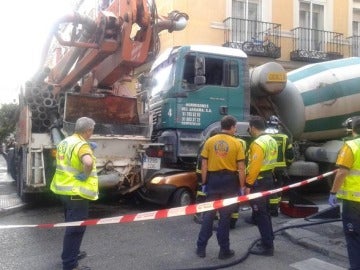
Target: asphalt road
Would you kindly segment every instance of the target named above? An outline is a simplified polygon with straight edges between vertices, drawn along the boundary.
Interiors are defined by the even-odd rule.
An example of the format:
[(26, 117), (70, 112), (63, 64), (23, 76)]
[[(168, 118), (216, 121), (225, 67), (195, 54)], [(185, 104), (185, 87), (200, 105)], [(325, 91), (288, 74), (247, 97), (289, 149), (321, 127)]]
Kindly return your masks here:
[[(89, 256), (80, 262), (93, 268), (91, 269), (108, 270), (129, 269), (133, 270), (155, 269), (219, 269), (220, 265), (236, 262), (246, 254), (249, 247), (259, 236), (257, 228), (244, 222), (245, 218), (250, 215), (250, 211), (242, 211), (236, 228), (231, 231), (231, 245), (237, 255), (233, 258), (225, 261), (217, 260), (218, 250), (215, 233), (211, 239), (207, 249), (207, 257), (203, 259), (197, 257), (194, 253), (197, 235), (200, 228), (198, 224), (194, 223), (191, 216), (184, 216), (165, 219), (106, 225), (101, 225), (88, 227), (81, 248), (87, 252)], [(48, 270), (61, 269), (61, 263), (60, 256), (62, 248), (63, 228), (43, 229), (35, 228), (0, 229), (0, 269), (9, 270), (25, 270), (29, 269)], [(264, 257), (251, 255), (240, 264), (227, 267), (226, 269), (245, 269), (254, 270), (271, 269), (286, 270), (290, 269), (307, 270), (343, 270), (348, 267), (347, 260), (341, 257), (328, 256), (323, 253), (295, 244), (280, 232), (275, 239), (275, 255), (271, 257)], [(54, 223), (63, 222), (62, 206), (56, 203), (46, 203), (39, 205), (26, 207), (20, 211), (1, 217), (0, 224), (33, 224)], [(116, 217), (125, 214), (156, 210), (157, 206), (145, 204), (136, 204), (132, 201), (92, 202), (90, 218)], [(282, 215), (273, 219), (274, 231), (289, 223), (289, 217)], [(11, 187), (11, 179), (0, 181), (4, 186)], [(0, 173), (4, 170), (0, 158)], [(333, 249), (339, 248), (334, 242)]]

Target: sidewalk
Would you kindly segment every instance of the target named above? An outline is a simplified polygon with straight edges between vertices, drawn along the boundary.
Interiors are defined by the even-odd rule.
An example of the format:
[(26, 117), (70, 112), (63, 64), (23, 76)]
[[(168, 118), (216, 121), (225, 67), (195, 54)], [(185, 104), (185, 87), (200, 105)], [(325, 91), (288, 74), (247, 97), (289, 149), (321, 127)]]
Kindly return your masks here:
[[(284, 226), (295, 226), (297, 228), (287, 229), (282, 232), (284, 236), (288, 237), (292, 242), (325, 255), (339, 260), (348, 261), (345, 239), (341, 220), (327, 223), (310, 225), (311, 226), (302, 227), (301, 225), (305, 224), (308, 225), (312, 223), (331, 221), (331, 219), (322, 218), (314, 219), (308, 221), (303, 218), (298, 218), (296, 219), (292, 219), (284, 224)], [(320, 211), (329, 207), (326, 203), (318, 206)]]
[(0, 216), (7, 215), (19, 210), (26, 206), (26, 204), (22, 202), (20, 198), (18, 196), (16, 190), (16, 184), (14, 180), (12, 178), (7, 172), (6, 166), (6, 162), (3, 156), (1, 154), (0, 156)]

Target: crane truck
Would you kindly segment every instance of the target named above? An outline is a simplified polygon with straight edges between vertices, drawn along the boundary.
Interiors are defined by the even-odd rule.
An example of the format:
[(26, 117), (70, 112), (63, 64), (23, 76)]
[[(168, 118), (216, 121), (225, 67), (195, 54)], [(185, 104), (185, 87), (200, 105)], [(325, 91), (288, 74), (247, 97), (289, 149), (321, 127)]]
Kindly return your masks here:
[[(238, 119), (237, 130), (239, 136), (247, 136), (248, 119), (250, 115), (260, 115), (267, 119), (272, 115), (277, 115), (285, 130), (292, 139), (296, 150), (296, 160), (289, 169), (290, 176), (296, 180), (316, 176), (332, 168), (346, 132), (342, 125), (346, 119), (360, 113), (360, 71), (360, 58), (348, 58), (312, 64), (287, 72), (279, 64), (272, 62), (249, 69), (247, 55), (239, 49), (205, 45), (193, 45), (170, 48), (158, 57), (148, 74), (144, 75), (141, 81), (144, 89), (148, 89), (149, 107), (153, 115), (153, 141), (164, 144), (163, 168), (180, 167), (186, 170), (193, 170), (200, 142), (207, 138), (212, 130), (219, 129), (219, 122), (223, 116), (229, 114), (234, 116)], [(147, 191), (156, 190), (162, 182), (161, 178), (146, 183)], [(326, 188), (331, 179), (327, 180), (325, 185), (316, 188)]]
[[(55, 158), (57, 145), (65, 136), (72, 135), (77, 118), (84, 116), (94, 118), (96, 125), (92, 139), (97, 145), (95, 152), (100, 192), (104, 194), (115, 193), (122, 195), (130, 194), (140, 188), (144, 188), (144, 183), (161, 167), (162, 144), (151, 141), (152, 127), (152, 119), (151, 112), (139, 113), (143, 105), (141, 93), (133, 93), (127, 84), (133, 75), (134, 69), (152, 60), (156, 55), (159, 48), (159, 32), (164, 30), (173, 31), (180, 31), (186, 27), (188, 15), (177, 11), (172, 11), (166, 16), (158, 16), (155, 2), (144, 0), (115, 0), (111, 1), (101, 1), (101, 5), (92, 10), (92, 15), (84, 15), (77, 12), (63, 16), (55, 24), (45, 46), (40, 70), (26, 83), (19, 97), (20, 114), (16, 130), (16, 146), (14, 153), (15, 178), (19, 195), (24, 201), (33, 199), (35, 195), (49, 192), (49, 188), (56, 166)], [(166, 190), (167, 203), (180, 204), (188, 204), (193, 196), (191, 191), (196, 189), (195, 174), (187, 174), (179, 180), (175, 177), (170, 188)]]

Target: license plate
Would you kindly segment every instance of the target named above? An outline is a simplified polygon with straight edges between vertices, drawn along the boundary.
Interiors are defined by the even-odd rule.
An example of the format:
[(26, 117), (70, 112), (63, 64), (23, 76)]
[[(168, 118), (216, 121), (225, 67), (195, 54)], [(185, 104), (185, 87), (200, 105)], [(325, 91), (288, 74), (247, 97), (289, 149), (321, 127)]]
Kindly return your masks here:
[(161, 163), (161, 159), (160, 158), (150, 157), (145, 156), (143, 162), (143, 167), (144, 169), (148, 169), (159, 170), (160, 168)]

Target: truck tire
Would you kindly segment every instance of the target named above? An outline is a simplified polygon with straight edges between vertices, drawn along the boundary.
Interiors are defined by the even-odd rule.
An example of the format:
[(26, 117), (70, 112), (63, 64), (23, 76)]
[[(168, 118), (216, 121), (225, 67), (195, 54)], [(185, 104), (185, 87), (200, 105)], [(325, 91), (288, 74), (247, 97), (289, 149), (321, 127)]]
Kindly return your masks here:
[(171, 202), (171, 206), (175, 207), (184, 206), (191, 204), (193, 199), (190, 191), (185, 188), (180, 188), (178, 189), (177, 189), (172, 197)]

